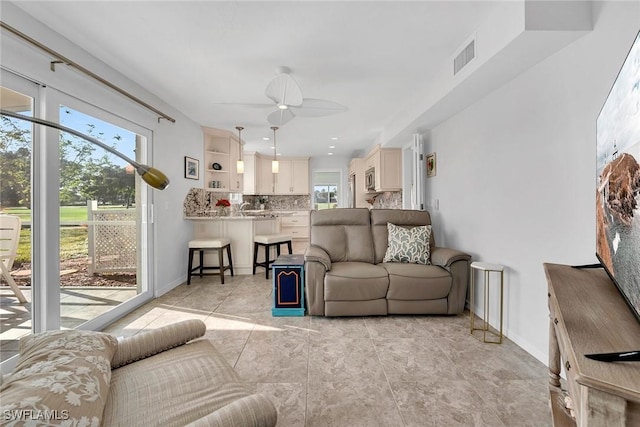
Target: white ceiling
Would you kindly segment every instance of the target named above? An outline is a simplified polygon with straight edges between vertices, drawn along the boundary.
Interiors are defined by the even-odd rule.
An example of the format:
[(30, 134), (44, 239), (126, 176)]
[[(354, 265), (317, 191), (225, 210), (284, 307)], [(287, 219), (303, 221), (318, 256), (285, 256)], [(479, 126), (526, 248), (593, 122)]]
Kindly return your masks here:
[(247, 149), (270, 153), (271, 144), (261, 138), (273, 135), (266, 117), (273, 109), (257, 109), (219, 104), (228, 103), (267, 103), (264, 90), (278, 66), (289, 66), (305, 97), (326, 99), (348, 106), (348, 111), (334, 116), (318, 118), (297, 117), (278, 130), (278, 149), (284, 155), (326, 156), (329, 151), (341, 156), (351, 156), (354, 151), (367, 149), (383, 134), (390, 121), (403, 111), (404, 105), (414, 105), (421, 90), (496, 7), (498, 3), (485, 1), (304, 1), (286, 2), (264, 1), (25, 1), (16, 3), (20, 8), (147, 89), (201, 125), (235, 131), (237, 124), (246, 127), (242, 135)]

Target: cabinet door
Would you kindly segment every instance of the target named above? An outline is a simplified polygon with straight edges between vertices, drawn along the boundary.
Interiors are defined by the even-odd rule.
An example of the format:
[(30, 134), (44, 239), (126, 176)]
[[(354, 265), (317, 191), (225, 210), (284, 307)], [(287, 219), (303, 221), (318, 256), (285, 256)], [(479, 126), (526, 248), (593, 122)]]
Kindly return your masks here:
[(275, 189), (275, 194), (290, 195), (293, 191), (292, 185), (293, 177), (292, 161), (288, 160), (279, 160), (279, 172), (275, 178), (276, 182)]
[(245, 169), (243, 179), (243, 193), (247, 195), (253, 195), (257, 194), (256, 181), (257, 172), (256, 157), (254, 154), (244, 154), (243, 159), (244, 159)]
[(240, 156), (239, 150), (241, 149), (239, 143), (234, 139), (230, 139), (229, 158), (230, 158), (229, 171), (230, 176), (229, 181), (229, 187), (230, 191), (235, 192), (239, 192), (243, 191), (243, 175), (237, 173), (237, 161), (239, 160)]
[(380, 151), (380, 180), (376, 182), (376, 188), (379, 188), (384, 191), (391, 191), (400, 190), (402, 186), (402, 174), (401, 151), (400, 149), (389, 149)]
[(258, 194), (265, 195), (274, 194), (274, 175), (271, 170), (271, 159), (257, 158), (256, 162), (257, 166), (257, 184)]
[(309, 171), (308, 160), (294, 160), (291, 162), (292, 170), (292, 181), (291, 185), (293, 194), (310, 194), (309, 185)]

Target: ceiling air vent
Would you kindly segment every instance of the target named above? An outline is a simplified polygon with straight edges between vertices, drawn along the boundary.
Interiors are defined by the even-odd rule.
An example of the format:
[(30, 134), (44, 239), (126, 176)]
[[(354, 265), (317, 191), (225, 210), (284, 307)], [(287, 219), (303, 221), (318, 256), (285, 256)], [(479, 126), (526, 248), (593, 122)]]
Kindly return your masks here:
[(469, 62), (475, 58), (475, 39), (472, 39), (462, 50), (454, 59), (454, 75), (455, 75), (466, 66)]

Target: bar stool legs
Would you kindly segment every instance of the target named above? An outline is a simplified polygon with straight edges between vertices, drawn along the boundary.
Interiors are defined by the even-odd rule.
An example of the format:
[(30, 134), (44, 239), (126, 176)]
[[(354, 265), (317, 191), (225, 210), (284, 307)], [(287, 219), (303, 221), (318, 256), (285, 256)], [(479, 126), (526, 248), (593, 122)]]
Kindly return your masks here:
[[(287, 244), (288, 253), (292, 255), (292, 243), (291, 236), (287, 235), (256, 235), (254, 239), (253, 274), (256, 275), (256, 268), (259, 266), (265, 268), (265, 277), (269, 280), (270, 265), (276, 260), (274, 259), (270, 259), (269, 254), (272, 247), (276, 247), (276, 259), (281, 254), (281, 244)], [(264, 247), (265, 260), (262, 263), (257, 261), (260, 247)]]
[[(231, 276), (234, 276), (232, 255), (231, 250), (230, 239), (220, 238), (221, 239), (197, 240), (193, 240), (189, 242), (189, 253), (187, 279), (187, 285), (190, 285), (192, 275), (197, 271), (199, 276), (214, 274), (220, 276), (221, 284), (224, 284), (225, 271), (230, 270)], [(208, 250), (215, 250), (218, 254), (218, 266), (204, 266), (204, 252)], [(195, 250), (199, 252), (199, 265), (193, 268), (193, 259)], [(224, 266), (224, 253), (225, 249), (227, 253), (228, 265)], [(219, 272), (207, 274), (203, 270), (216, 270)]]

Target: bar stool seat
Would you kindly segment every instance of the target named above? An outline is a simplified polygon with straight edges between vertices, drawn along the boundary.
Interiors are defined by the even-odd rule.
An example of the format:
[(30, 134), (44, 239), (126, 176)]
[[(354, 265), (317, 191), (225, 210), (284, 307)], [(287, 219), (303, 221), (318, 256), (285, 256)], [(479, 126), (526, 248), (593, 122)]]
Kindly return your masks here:
[[(283, 234), (271, 234), (267, 235), (255, 235), (254, 240), (253, 274), (256, 275), (256, 268), (259, 266), (265, 268), (265, 275), (268, 280), (269, 276), (270, 266), (276, 259), (270, 259), (269, 255), (271, 247), (276, 247), (277, 256), (280, 256), (281, 250), (280, 245), (287, 243), (288, 253), (292, 255), (292, 239), (291, 235)], [(257, 262), (259, 247), (264, 247), (265, 258), (264, 262)]]
[[(220, 276), (221, 280), (221, 284), (224, 284), (224, 272), (229, 269), (232, 277), (234, 276), (231, 249), (231, 240), (227, 238), (212, 238), (210, 239), (198, 239), (190, 240), (188, 244), (189, 252), (187, 285), (191, 284), (191, 277), (195, 271), (199, 271), (199, 276), (216, 274)], [(219, 266), (204, 266), (204, 251), (215, 250), (218, 254)], [(193, 267), (193, 256), (195, 251), (199, 251), (199, 266)], [(228, 265), (224, 266), (224, 253), (225, 249), (227, 253)], [(218, 273), (203, 273), (204, 270), (218, 270)]]

